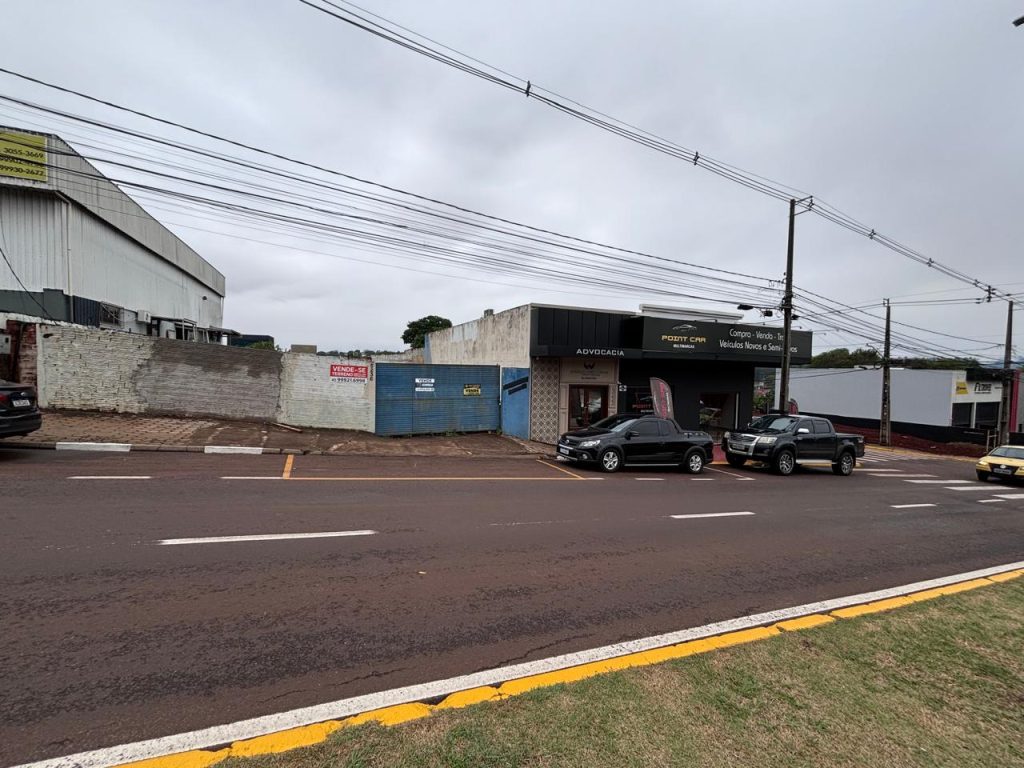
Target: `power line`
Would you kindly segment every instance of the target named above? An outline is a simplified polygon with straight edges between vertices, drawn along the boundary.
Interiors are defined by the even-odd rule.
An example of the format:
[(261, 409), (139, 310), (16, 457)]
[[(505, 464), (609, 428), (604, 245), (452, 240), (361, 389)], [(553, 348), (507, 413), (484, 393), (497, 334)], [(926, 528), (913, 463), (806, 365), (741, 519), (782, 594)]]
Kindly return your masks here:
[[(385, 26), (329, 0), (297, 0), (302, 4), (356, 28), (428, 58), (507, 89), (519, 92), (558, 111), (646, 147), (703, 168), (722, 177), (780, 201), (787, 201), (795, 196), (792, 188), (716, 160), (581, 104), (558, 96), (553, 92), (533, 85), (532, 80), (513, 75), (415, 32), (377, 14), (371, 14), (389, 26)], [(808, 200), (801, 207), (837, 225), (871, 240), (896, 253), (959, 281), (985, 291), (993, 298), (1009, 299), (992, 286), (923, 254), (858, 221), (820, 199), (802, 193)], [(396, 31), (400, 29), (455, 54), (451, 55)], [(360, 8), (346, 0), (340, 0), (347, 6)]]

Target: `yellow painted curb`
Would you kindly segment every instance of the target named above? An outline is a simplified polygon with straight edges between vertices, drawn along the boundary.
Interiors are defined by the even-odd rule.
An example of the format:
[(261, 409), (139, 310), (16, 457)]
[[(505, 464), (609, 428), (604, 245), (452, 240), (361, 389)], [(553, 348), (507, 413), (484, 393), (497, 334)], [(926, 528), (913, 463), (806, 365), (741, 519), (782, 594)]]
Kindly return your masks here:
[(830, 616), (822, 614), (814, 614), (790, 620), (783, 621), (773, 625), (783, 631), (796, 631), (823, 625), (834, 622), (834, 618)]
[(885, 611), (1022, 577), (1024, 570), (1016, 570), (937, 588), (834, 610), (827, 614), (813, 614), (783, 621), (770, 625), (727, 633), (507, 681), (497, 687), (485, 686), (452, 693), (435, 706), (418, 702), (402, 704), (361, 713), (343, 720), (334, 720), (296, 728), (232, 743), (230, 747), (213, 750), (196, 750), (125, 764), (119, 768), (207, 768), (229, 757), (249, 757), (286, 751), (323, 742), (337, 730), (375, 722), (387, 727), (427, 717), (436, 711), (451, 710), (491, 701), (497, 701), (541, 688), (574, 682), (610, 672), (650, 665), (769, 638), (787, 632), (800, 631), (847, 619)]

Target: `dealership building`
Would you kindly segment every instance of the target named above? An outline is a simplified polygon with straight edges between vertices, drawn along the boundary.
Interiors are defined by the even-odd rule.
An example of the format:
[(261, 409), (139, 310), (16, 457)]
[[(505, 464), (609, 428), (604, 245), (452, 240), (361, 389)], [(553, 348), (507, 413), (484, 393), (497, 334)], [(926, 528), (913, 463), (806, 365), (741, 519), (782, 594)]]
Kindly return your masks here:
[[(495, 313), (487, 310), (481, 318), (427, 335), (424, 355), (427, 364), (501, 365), (502, 398), (522, 403), (520, 418), (505, 419), (507, 433), (552, 444), (561, 432), (582, 427), (616, 412), (645, 412), (651, 410), (650, 378), (663, 378), (672, 388), (676, 419), (685, 428), (703, 427), (714, 433), (747, 423), (752, 416), (755, 368), (780, 365), (784, 337), (780, 329), (739, 323), (740, 314), (643, 305), (635, 312), (530, 304)], [(812, 333), (794, 330), (790, 355), (794, 365), (808, 362), (812, 354)]]
[(154, 218), (57, 135), (0, 127), (0, 244), (5, 258), (0, 260), (0, 313), (184, 340), (223, 342), (230, 333), (222, 327), (225, 278), (220, 272)]

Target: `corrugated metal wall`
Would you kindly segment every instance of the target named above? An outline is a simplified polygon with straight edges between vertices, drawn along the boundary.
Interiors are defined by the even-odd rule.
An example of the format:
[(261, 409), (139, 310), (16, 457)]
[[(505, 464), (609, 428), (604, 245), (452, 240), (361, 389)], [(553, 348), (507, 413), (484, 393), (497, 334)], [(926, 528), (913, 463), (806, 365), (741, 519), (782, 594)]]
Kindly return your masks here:
[(530, 367), (505, 367), (501, 369), (502, 387), (501, 414), (501, 427), (504, 434), (511, 435), (525, 439), (530, 439)]
[(499, 428), (500, 372), (499, 366), (455, 365), (377, 364), (376, 369), (376, 404), (375, 433), (379, 435), (398, 435), (493, 431)]
[[(67, 247), (63, 214), (64, 203), (52, 193), (41, 193), (0, 186), (0, 241), (18, 276), (29, 291), (37, 292), (47, 288), (67, 291)], [(0, 272), (0, 289), (23, 290), (4, 264)]]

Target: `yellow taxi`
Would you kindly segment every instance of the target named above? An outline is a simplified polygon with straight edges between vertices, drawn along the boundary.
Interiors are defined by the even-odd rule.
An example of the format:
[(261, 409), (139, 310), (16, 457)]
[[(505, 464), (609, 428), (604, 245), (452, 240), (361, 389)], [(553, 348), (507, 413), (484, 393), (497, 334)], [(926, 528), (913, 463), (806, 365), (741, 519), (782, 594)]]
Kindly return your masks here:
[(1003, 445), (994, 449), (987, 455), (978, 461), (976, 469), (978, 479), (984, 481), (991, 476), (999, 479), (1008, 478), (1024, 479), (1024, 446)]

